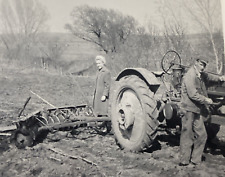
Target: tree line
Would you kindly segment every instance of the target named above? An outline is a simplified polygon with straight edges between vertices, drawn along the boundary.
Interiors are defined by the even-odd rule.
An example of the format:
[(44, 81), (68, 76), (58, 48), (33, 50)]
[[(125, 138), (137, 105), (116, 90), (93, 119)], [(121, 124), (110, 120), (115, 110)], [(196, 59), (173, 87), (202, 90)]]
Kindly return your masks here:
[(16, 61), (22, 65), (38, 66), (41, 67), (46, 68), (49, 61), (53, 61), (59, 59), (65, 47), (65, 44), (61, 43), (58, 37), (52, 38), (45, 34), (49, 31), (48, 30), (47, 23), (50, 17), (47, 8), (41, 4), (38, 0), (2, 0), (0, 6), (0, 17), (1, 26), (0, 30), (1, 32), (0, 36), (1, 48), (1, 57), (10, 62)]
[[(158, 7), (157, 11), (159, 16), (162, 20), (161, 29), (153, 23), (153, 20), (149, 19), (146, 26), (142, 26), (137, 22), (135, 18), (129, 15), (125, 15), (116, 10), (93, 7), (86, 5), (75, 7), (71, 13), (72, 23), (65, 24), (65, 29), (76, 37), (96, 45), (100, 50), (104, 52), (109, 62), (111, 69), (117, 73), (122, 69), (128, 67), (143, 67), (156, 70), (160, 70), (160, 61), (164, 53), (169, 50), (176, 50), (182, 57), (184, 64), (188, 64), (194, 56), (200, 54), (210, 58), (213, 64), (212, 70), (217, 73), (221, 73), (222, 59), (222, 55), (224, 51), (223, 43), (222, 30), (221, 8), (219, 0), (191, 0), (187, 2), (184, 0), (175, 0), (171, 1), (163, 0), (156, 1)], [(48, 10), (37, 0), (2, 0), (1, 9), (2, 28), (1, 41), (4, 47), (3, 51), (5, 58), (13, 60), (14, 59), (28, 62), (35, 61), (37, 57), (48, 58), (55, 61), (60, 60), (66, 45), (57, 38), (46, 40), (46, 36), (44, 37), (43, 32), (49, 31), (46, 27), (49, 17)], [(196, 29), (202, 35), (190, 35), (190, 29)]]

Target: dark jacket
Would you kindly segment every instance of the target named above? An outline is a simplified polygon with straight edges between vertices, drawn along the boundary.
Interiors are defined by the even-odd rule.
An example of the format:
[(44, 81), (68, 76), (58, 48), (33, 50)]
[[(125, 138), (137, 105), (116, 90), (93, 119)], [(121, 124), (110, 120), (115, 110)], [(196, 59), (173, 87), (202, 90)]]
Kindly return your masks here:
[[(108, 103), (111, 80), (111, 75), (109, 70), (105, 67), (104, 67), (99, 71), (98, 71), (96, 79), (96, 84), (94, 93), (94, 97), (93, 106), (94, 110), (97, 115), (107, 115), (108, 113)], [(101, 98), (102, 96), (106, 96), (106, 101), (103, 101), (102, 103)]]
[(203, 72), (202, 74), (198, 75), (199, 74), (197, 70), (196, 70), (194, 66), (192, 66), (187, 72), (184, 77), (183, 79), (181, 91), (181, 107), (186, 110), (189, 111), (200, 114), (201, 108), (202, 110), (205, 106), (206, 102), (206, 98), (208, 98), (206, 87), (206, 85), (205, 84), (210, 81), (220, 81), (220, 77), (215, 75)]

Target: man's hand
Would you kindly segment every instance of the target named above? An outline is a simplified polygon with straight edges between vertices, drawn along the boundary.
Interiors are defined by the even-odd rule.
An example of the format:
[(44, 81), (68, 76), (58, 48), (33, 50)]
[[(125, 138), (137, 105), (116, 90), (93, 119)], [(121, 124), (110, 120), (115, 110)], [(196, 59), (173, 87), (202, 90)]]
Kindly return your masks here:
[(103, 95), (101, 98), (101, 100), (103, 103), (106, 99), (106, 96)]
[(221, 76), (220, 77), (220, 81), (223, 81), (224, 83), (225, 79), (225, 75)]
[(213, 103), (212, 99), (208, 98), (205, 99), (205, 100), (207, 104), (212, 104)]

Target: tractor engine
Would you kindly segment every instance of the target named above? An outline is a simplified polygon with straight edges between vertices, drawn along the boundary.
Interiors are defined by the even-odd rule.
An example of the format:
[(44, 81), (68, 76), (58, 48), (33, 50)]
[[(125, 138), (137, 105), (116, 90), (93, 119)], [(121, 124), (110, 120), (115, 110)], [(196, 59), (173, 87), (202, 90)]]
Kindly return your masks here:
[(178, 67), (172, 69), (171, 78), (168, 88), (168, 89), (166, 92), (166, 98), (164, 98), (165, 102), (165, 104), (162, 111), (163, 113), (164, 118), (166, 119), (167, 125), (168, 127), (173, 128), (174, 128), (181, 125), (181, 121), (180, 118), (183, 114), (181, 111), (180, 107), (181, 93), (181, 87), (182, 79), (184, 71), (184, 68)]

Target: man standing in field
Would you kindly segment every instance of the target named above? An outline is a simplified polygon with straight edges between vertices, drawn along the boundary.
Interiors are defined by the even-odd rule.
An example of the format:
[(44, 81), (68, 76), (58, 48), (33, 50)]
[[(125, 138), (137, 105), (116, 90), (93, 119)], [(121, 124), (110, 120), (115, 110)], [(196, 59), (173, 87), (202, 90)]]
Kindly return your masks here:
[(181, 157), (179, 166), (186, 166), (190, 164), (195, 165), (200, 164), (207, 137), (206, 129), (205, 128), (203, 119), (207, 110), (207, 105), (211, 104), (214, 102), (208, 97), (206, 88), (205, 83), (209, 81), (225, 81), (225, 76), (218, 76), (210, 74), (204, 72), (206, 66), (208, 62), (207, 60), (201, 57), (197, 58), (193, 66), (188, 70), (183, 79), (181, 91), (181, 107), (184, 112), (184, 116), (182, 118), (182, 127), (180, 141), (180, 155)]

